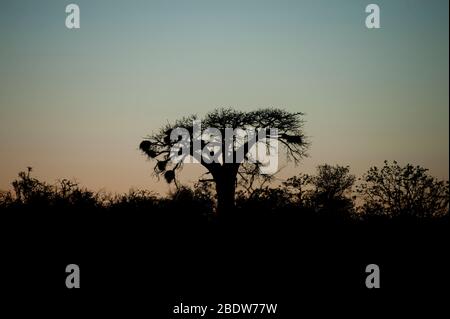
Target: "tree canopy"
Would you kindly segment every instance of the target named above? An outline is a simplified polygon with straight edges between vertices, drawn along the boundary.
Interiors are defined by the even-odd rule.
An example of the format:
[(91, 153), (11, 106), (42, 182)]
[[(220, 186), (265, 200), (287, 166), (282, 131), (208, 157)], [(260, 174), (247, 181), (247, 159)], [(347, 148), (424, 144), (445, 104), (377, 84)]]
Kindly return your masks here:
[[(261, 141), (261, 134), (252, 139), (248, 135), (243, 137), (235, 133), (232, 137), (232, 141), (227, 140), (227, 130), (231, 129), (235, 132), (252, 130), (263, 133), (264, 144), (269, 145), (270, 141), (276, 141), (288, 159), (297, 163), (305, 156), (308, 145), (303, 129), (303, 112), (294, 113), (275, 108), (269, 108), (246, 112), (229, 108), (220, 108), (208, 113), (201, 119), (195, 115), (188, 116), (164, 126), (156, 133), (149, 136), (140, 143), (140, 149), (151, 159), (155, 160), (154, 172), (158, 175), (162, 175), (168, 183), (176, 182), (176, 173), (183, 165), (183, 161), (173, 161), (174, 154), (173, 150), (181, 146), (189, 150), (188, 156), (196, 157), (201, 165), (205, 167), (215, 183), (218, 199), (218, 211), (224, 211), (233, 208), (238, 175), (245, 184), (251, 184), (257, 176), (264, 175), (261, 168), (266, 164), (253, 157), (251, 153), (252, 148)], [(202, 131), (200, 137), (195, 135), (195, 122), (200, 120), (206, 130), (213, 129), (223, 138), (219, 140), (206, 137)], [(188, 132), (188, 138), (183, 140), (177, 136), (173, 136), (173, 131), (180, 128)], [(200, 155), (195, 153), (195, 139), (199, 140), (201, 150), (208, 150)], [(221, 146), (218, 152), (213, 152), (214, 146)], [(227, 156), (235, 160), (227, 163)], [(239, 154), (243, 154), (242, 160), (238, 160)], [(276, 134), (269, 130), (276, 129)], [(228, 145), (232, 145), (231, 149)]]

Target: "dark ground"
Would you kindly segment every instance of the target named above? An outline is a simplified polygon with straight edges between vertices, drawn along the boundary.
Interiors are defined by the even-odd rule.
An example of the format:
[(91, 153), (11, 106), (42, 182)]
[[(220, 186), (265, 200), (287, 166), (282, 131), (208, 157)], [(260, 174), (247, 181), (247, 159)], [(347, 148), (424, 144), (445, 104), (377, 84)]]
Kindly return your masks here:
[[(210, 314), (205, 318), (319, 318), (323, 315), (334, 316), (350, 313), (362, 318), (372, 315), (404, 317), (424, 310), (427, 318), (434, 318), (433, 312), (448, 310), (449, 294), (448, 219), (438, 221), (343, 223), (294, 218), (264, 218), (258, 222), (239, 220), (212, 222), (156, 218), (152, 214), (115, 212), (105, 213), (73, 212), (69, 213), (37, 212), (3, 213), (1, 217), (1, 271), (2, 308), (9, 307), (18, 317), (23, 312), (42, 313), (62, 318), (68, 314), (93, 315), (102, 317), (112, 314), (130, 318), (177, 318), (201, 318), (193, 315), (172, 315), (172, 307), (180, 303), (213, 306), (219, 303), (278, 303), (278, 315), (239, 315), (231, 316)], [(365, 286), (365, 266), (372, 263), (379, 264), (381, 272), (381, 288), (369, 290)], [(65, 266), (72, 263), (79, 264), (81, 288), (68, 290), (65, 285)]]

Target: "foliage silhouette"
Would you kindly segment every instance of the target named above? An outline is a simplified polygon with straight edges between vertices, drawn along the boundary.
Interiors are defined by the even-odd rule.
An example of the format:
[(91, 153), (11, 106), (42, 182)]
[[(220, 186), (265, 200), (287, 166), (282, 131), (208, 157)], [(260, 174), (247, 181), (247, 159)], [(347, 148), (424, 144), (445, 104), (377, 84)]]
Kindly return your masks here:
[(391, 164), (385, 160), (384, 165), (380, 170), (378, 167), (371, 167), (367, 173), (363, 177), (361, 185), (357, 188), (357, 192), (361, 195), (364, 201), (364, 205), (361, 209), (363, 214), (371, 216), (385, 216), (406, 218), (439, 217), (444, 215), (448, 215), (449, 207), (449, 181), (440, 181), (428, 174), (427, 169), (409, 164), (402, 167), (395, 161)]
[[(265, 185), (251, 190), (241, 188), (237, 191), (235, 207), (227, 212), (227, 218), (222, 220), (245, 224), (280, 221), (296, 224), (321, 223), (357, 223), (363, 221), (388, 220), (434, 220), (449, 219), (449, 183), (429, 176), (426, 169), (408, 164), (402, 168), (394, 161), (392, 165), (386, 162), (382, 168), (372, 167), (356, 185), (356, 191), (351, 191), (356, 178), (349, 171), (349, 167), (325, 165), (318, 165), (316, 175), (300, 174), (287, 179), (278, 186)], [(81, 187), (75, 182), (63, 179), (52, 185), (32, 177), (30, 167), (27, 172), (20, 172), (17, 179), (12, 182), (13, 191), (0, 192), (0, 212), (30, 212), (34, 213), (38, 210), (60, 214), (67, 212), (90, 213), (110, 212), (118, 215), (125, 214), (147, 214), (156, 225), (160, 222), (182, 224), (204, 224), (217, 220), (214, 212), (217, 199), (213, 182), (203, 180), (196, 183), (193, 188), (180, 185), (175, 191), (164, 197), (149, 191), (132, 189), (128, 193), (115, 195), (93, 192)]]
[(350, 170), (348, 166), (344, 167), (339, 165), (333, 166), (326, 164), (318, 166), (316, 175), (311, 178), (311, 182), (314, 187), (314, 190), (311, 196), (311, 201), (317, 212), (328, 215), (329, 218), (336, 218), (340, 219), (349, 217), (353, 215), (353, 203), (350, 196), (352, 187), (355, 181), (355, 176), (350, 174)]
[[(203, 127), (216, 129), (220, 132), (222, 137), (226, 136), (225, 131), (228, 127), (234, 130), (253, 128), (265, 130), (265, 139), (271, 139), (276, 138), (283, 147), (287, 157), (296, 163), (304, 156), (308, 145), (303, 130), (302, 113), (292, 113), (279, 109), (261, 109), (249, 112), (240, 111), (229, 108), (220, 108), (209, 113), (201, 120)], [(239, 152), (243, 150), (244, 158), (242, 162), (236, 160), (232, 163), (227, 163), (225, 157), (227, 152), (223, 151), (215, 155), (221, 158), (221, 162), (212, 161), (212, 157), (208, 161), (201, 155), (199, 161), (206, 169), (214, 181), (217, 195), (217, 210), (218, 214), (234, 209), (236, 187), (240, 176), (241, 182), (251, 187), (256, 177), (261, 175), (259, 168), (263, 164), (257, 161), (254, 163), (249, 160), (249, 152), (257, 141), (253, 140), (242, 141), (240, 146), (236, 140), (232, 141), (234, 146), (230, 151), (233, 159), (237, 159)], [(149, 158), (157, 160), (153, 170), (158, 175), (162, 175), (168, 183), (176, 182), (175, 172), (182, 168), (182, 162), (172, 163), (170, 157), (172, 148), (182, 142), (170, 139), (173, 129), (180, 128), (186, 129), (189, 134), (189, 140), (185, 142), (187, 147), (190, 151), (190, 156), (194, 156), (194, 128), (193, 121), (200, 119), (194, 115), (177, 121), (173, 124), (167, 124), (157, 133), (142, 141), (139, 147)], [(278, 137), (271, 136), (268, 129), (275, 127), (278, 131)], [(212, 142), (201, 140), (201, 150)], [(225, 137), (221, 141), (221, 150), (226, 150)]]

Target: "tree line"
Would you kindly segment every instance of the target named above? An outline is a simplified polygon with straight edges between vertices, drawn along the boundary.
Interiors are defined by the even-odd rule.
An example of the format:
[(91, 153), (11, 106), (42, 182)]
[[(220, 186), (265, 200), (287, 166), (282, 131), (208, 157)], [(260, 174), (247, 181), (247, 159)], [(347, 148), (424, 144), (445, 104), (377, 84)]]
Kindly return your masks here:
[[(386, 162), (380, 167), (372, 167), (358, 179), (350, 172), (350, 166), (330, 165), (326, 164), (317, 166), (315, 174), (299, 174), (291, 177), (276, 185), (269, 179), (259, 181), (249, 186), (247, 182), (237, 187), (234, 207), (225, 215), (237, 218), (250, 218), (254, 220), (268, 216), (316, 219), (323, 221), (358, 221), (404, 219), (432, 219), (449, 218), (449, 182), (432, 177), (425, 168), (409, 164), (402, 166), (395, 162)], [(156, 217), (195, 221), (213, 221), (217, 216), (217, 195), (212, 181), (200, 180), (194, 186), (178, 185), (175, 190), (163, 197), (151, 191), (133, 189), (124, 194), (113, 194), (91, 191), (68, 179), (62, 179), (53, 184), (41, 181), (32, 176), (32, 168), (24, 172), (20, 172), (12, 184), (13, 190), (0, 192), (0, 210), (4, 213), (19, 211), (49, 211), (63, 214), (67, 212), (114, 212), (126, 214), (141, 213)]]

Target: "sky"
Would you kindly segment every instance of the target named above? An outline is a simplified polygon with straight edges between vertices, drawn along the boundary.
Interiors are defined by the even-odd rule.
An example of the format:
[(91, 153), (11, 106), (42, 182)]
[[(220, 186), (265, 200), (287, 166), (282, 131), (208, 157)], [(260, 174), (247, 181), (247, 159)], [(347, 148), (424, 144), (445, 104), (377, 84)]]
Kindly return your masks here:
[[(74, 178), (82, 185), (94, 190), (125, 192), (132, 188), (150, 189), (163, 194), (170, 190), (166, 184), (152, 176), (153, 164), (138, 151), (140, 140), (166, 123), (189, 114), (203, 115), (217, 107), (232, 107), (242, 110), (252, 110), (262, 107), (280, 107), (289, 111), (305, 113), (305, 132), (311, 143), (308, 157), (295, 167), (289, 163), (281, 172), (280, 179), (300, 172), (312, 173), (318, 164), (350, 165), (352, 173), (360, 176), (372, 165), (382, 166), (384, 160), (396, 160), (401, 164), (423, 165), (437, 178), (449, 179), (449, 83), (448, 0), (337, 1), (327, 0), (289, 1), (251, 1), (245, 0), (209, 1), (121, 1), (73, 0), (81, 9), (81, 29), (70, 30), (65, 27), (65, 8), (71, 1), (32, 1), (16, 0), (0, 2), (0, 189), (7, 190), (18, 172), (32, 165), (34, 176), (51, 183), (61, 178)], [(365, 28), (365, 7), (373, 2), (381, 7), (381, 29)], [(180, 175), (184, 183), (194, 182), (201, 171), (197, 164), (191, 164)]]

